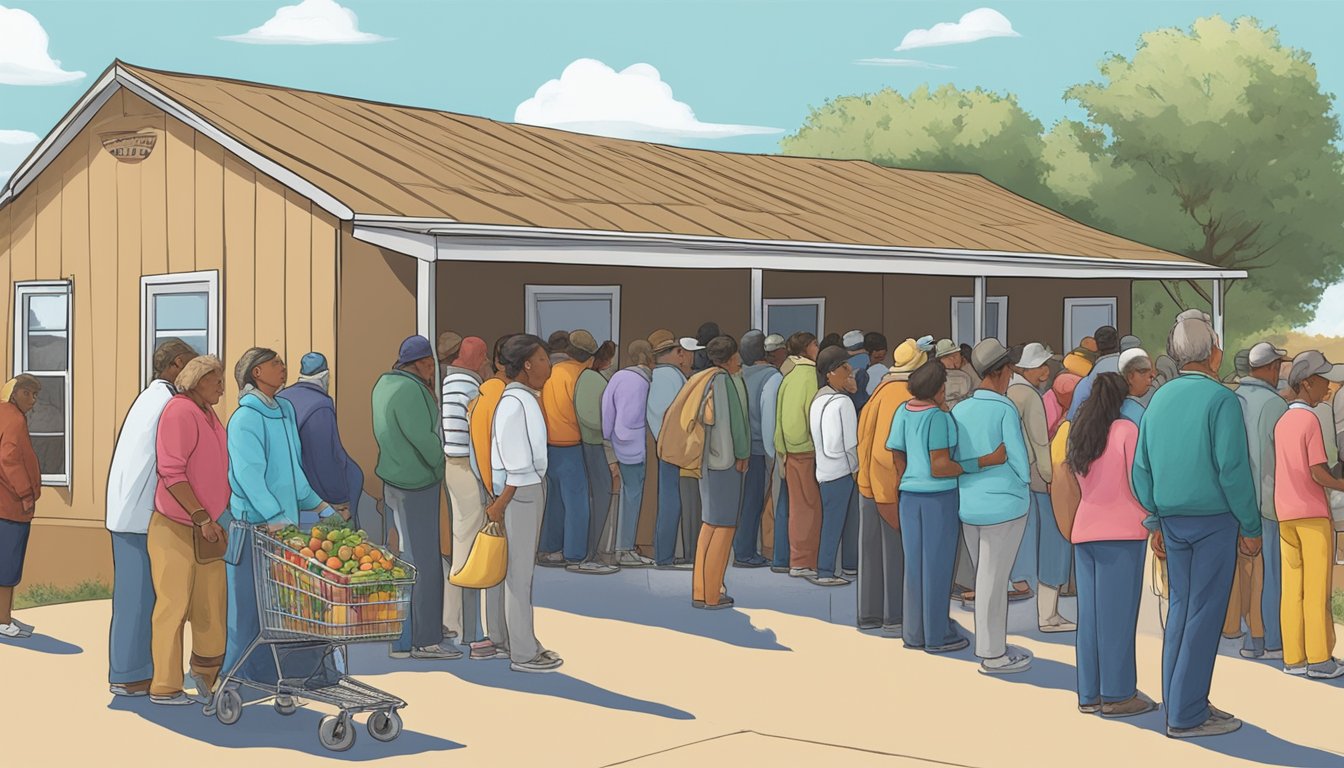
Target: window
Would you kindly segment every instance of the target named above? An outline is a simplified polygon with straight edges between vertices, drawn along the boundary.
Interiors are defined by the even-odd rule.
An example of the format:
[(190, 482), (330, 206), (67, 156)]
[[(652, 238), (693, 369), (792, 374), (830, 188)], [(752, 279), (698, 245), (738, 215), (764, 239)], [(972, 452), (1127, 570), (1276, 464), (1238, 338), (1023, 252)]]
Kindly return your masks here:
[(142, 299), (141, 305), (142, 327), (141, 359), (142, 367), (141, 387), (147, 386), (153, 375), (153, 355), (160, 343), (171, 338), (178, 338), (189, 344), (198, 354), (218, 354), (218, 280), (216, 271), (200, 272), (141, 277)]
[(786, 339), (794, 333), (803, 331), (814, 334), (820, 339), (823, 335), (825, 306), (825, 298), (801, 298), (797, 299), (767, 299), (763, 301), (765, 326), (765, 334), (778, 334)]
[[(974, 345), (976, 341), (974, 331), (974, 299), (970, 297), (953, 297), (952, 302), (952, 337), (955, 343)], [(1007, 318), (1008, 298), (1003, 296), (993, 296), (986, 299), (986, 312), (984, 320), (985, 325), (982, 338), (996, 338), (1007, 347)]]
[(525, 289), (526, 315), (526, 332), (538, 336), (544, 341), (557, 330), (571, 331), (579, 329), (588, 330), (599, 344), (611, 339), (617, 346), (619, 360), (620, 341), (619, 332), (620, 304), (620, 286), (567, 286), (527, 285)]
[(1097, 329), (1104, 326), (1116, 327), (1117, 321), (1117, 300), (1113, 297), (1064, 299), (1064, 348), (1066, 352), (1077, 348), (1083, 338), (1094, 334)]
[(71, 418), (71, 283), (67, 281), (21, 283), (15, 284), (15, 329), (13, 369), (15, 374), (30, 373), (42, 383), (37, 403), (28, 417), (29, 429), (44, 485), (69, 485)]

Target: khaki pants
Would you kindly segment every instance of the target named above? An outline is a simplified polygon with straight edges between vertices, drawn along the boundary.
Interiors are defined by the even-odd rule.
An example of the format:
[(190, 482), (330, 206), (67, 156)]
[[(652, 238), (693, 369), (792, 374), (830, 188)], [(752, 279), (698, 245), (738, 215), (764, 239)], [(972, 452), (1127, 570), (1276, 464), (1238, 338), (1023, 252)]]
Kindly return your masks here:
[(1281, 611), (1284, 659), (1285, 666), (1323, 663), (1331, 658), (1336, 639), (1331, 610), (1331, 555), (1334, 533), (1330, 519), (1314, 518), (1280, 522), (1280, 542), (1270, 542), (1282, 547), (1282, 567), (1283, 573)]
[(1229, 638), (1241, 635), (1243, 619), (1252, 638), (1264, 638), (1265, 630), (1261, 609), (1262, 594), (1264, 579), (1264, 562), (1262, 556), (1248, 557), (1238, 552), (1233, 584), (1222, 634)]
[[(445, 575), (458, 573), (466, 563), (476, 536), (486, 522), (484, 492), (470, 465), (470, 459), (466, 457), (447, 457), (445, 467), (445, 485), (450, 503), (451, 567)], [(462, 642), (472, 642), (481, 639), (481, 590), (465, 589), (445, 583), (443, 627), (459, 632)]]
[(816, 569), (820, 544), (821, 524), (821, 499), (820, 486), (816, 477), (815, 453), (789, 454), (785, 466), (785, 476), (789, 497), (789, 512), (788, 527), (790, 547), (790, 567), (795, 568)]
[(152, 580), (155, 592), (151, 641), (153, 676), (150, 688), (151, 695), (171, 696), (183, 690), (183, 625), (190, 622), (192, 633), (191, 669), (213, 690), (224, 657), (227, 629), (227, 586), (224, 560), (202, 565), (195, 560), (192, 528), (155, 513), (151, 519), (147, 540)]

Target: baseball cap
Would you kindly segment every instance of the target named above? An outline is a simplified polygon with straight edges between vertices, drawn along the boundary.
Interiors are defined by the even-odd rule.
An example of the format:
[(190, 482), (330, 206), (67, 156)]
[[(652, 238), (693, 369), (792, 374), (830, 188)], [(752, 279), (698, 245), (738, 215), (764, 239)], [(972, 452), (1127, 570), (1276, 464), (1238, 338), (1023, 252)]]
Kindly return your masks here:
[(972, 366), (978, 375), (982, 377), (989, 371), (1003, 363), (1011, 360), (1011, 352), (1000, 342), (993, 337), (982, 341), (973, 348), (971, 359)]
[(786, 347), (786, 340), (779, 334), (769, 334), (764, 341), (764, 350), (767, 352), (772, 352)]
[(697, 351), (704, 350), (705, 346), (699, 343), (698, 340), (693, 337), (680, 337), (678, 344), (684, 349), (690, 351)]
[(441, 360), (450, 356), (459, 351), (463, 340), (463, 336), (451, 330), (440, 332), (437, 343), (437, 350), (438, 356)]
[(952, 354), (961, 352), (961, 348), (949, 339), (943, 339), (936, 342), (935, 355), (938, 359)]
[(301, 363), (300, 374), (306, 376), (312, 376), (328, 370), (328, 364), (325, 356), (317, 352), (310, 352), (301, 357)]
[(571, 332), (569, 339), (569, 345), (574, 349), (591, 354), (595, 354), (598, 348), (598, 344), (590, 332), (582, 329), (578, 329)]
[(1256, 344), (1250, 349), (1248, 361), (1252, 368), (1259, 368), (1277, 362), (1290, 359), (1286, 350), (1276, 348), (1270, 342), (1262, 342)]
[(1293, 359), (1291, 368), (1288, 377), (1288, 385), (1295, 388), (1313, 375), (1319, 375), (1331, 382), (1339, 382), (1344, 381), (1344, 365), (1336, 365), (1329, 362), (1322, 353), (1316, 350), (1309, 350), (1301, 353)]
[(1018, 367), (1027, 370), (1038, 368), (1046, 364), (1053, 353), (1047, 347), (1040, 343), (1036, 342), (1028, 343), (1023, 349), (1018, 363)]
[(647, 338), (654, 354), (659, 354), (667, 351), (677, 346), (677, 340), (671, 331), (664, 329), (659, 329), (652, 332)]
[(1149, 358), (1147, 352), (1141, 348), (1132, 348), (1121, 353), (1119, 358), (1118, 365), (1119, 372), (1123, 373), (1130, 362), (1137, 358)]
[(1142, 347), (1142, 342), (1137, 336), (1131, 335), (1126, 335), (1121, 338), (1119, 346), (1121, 351), (1122, 352)]
[(843, 335), (842, 340), (843, 346), (850, 350), (862, 348), (864, 339), (863, 332), (859, 330), (850, 330)]

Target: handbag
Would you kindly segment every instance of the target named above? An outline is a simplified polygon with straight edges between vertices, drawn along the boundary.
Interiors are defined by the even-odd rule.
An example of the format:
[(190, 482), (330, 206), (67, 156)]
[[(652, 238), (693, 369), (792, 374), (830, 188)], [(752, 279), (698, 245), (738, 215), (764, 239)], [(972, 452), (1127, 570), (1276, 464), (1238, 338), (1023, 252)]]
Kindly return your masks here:
[(450, 574), (449, 583), (455, 586), (471, 589), (488, 589), (501, 583), (505, 576), (508, 563), (508, 551), (503, 524), (490, 521), (477, 533), (463, 567), (454, 574)]
[(205, 565), (224, 559), (226, 553), (230, 545), (229, 539), (221, 526), (221, 534), (217, 540), (213, 542), (207, 540), (204, 536), (201, 526), (193, 524), (192, 530), (195, 558), (198, 564)]

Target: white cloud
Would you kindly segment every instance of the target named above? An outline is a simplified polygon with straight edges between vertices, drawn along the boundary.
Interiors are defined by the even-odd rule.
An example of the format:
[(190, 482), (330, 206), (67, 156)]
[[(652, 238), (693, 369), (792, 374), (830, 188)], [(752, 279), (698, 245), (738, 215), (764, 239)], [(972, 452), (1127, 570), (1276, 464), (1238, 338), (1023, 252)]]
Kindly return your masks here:
[(941, 22), (928, 29), (914, 29), (906, 34), (896, 51), (968, 43), (995, 37), (1021, 37), (1013, 28), (1010, 21), (1002, 14), (992, 8), (979, 8), (963, 15), (958, 22)]
[(40, 139), (37, 135), (28, 131), (0, 129), (0, 184), (4, 183), (9, 176), (28, 155)]
[(1298, 330), (1302, 333), (1310, 335), (1320, 335), (1334, 337), (1344, 337), (1344, 283), (1338, 283), (1326, 289), (1322, 294), (1315, 318), (1308, 324)]
[(260, 26), (240, 35), (224, 36), (220, 39), (241, 43), (292, 45), (363, 44), (385, 42), (392, 39), (380, 35), (359, 31), (357, 15), (333, 0), (301, 0), (300, 4), (284, 6), (278, 9), (273, 17)]
[(896, 58), (866, 58), (855, 61), (856, 64), (871, 66), (899, 67), (910, 68), (942, 70), (954, 69), (955, 67), (949, 65), (937, 64), (914, 59)]
[(13, 85), (49, 85), (69, 82), (85, 78), (85, 72), (63, 70), (59, 61), (52, 59), (48, 51), (49, 37), (39, 21), (27, 11), (0, 6), (0, 84)]
[(782, 129), (758, 126), (701, 122), (688, 104), (674, 99), (671, 87), (663, 81), (657, 69), (646, 63), (634, 64), (618, 72), (600, 61), (580, 58), (567, 66), (559, 79), (550, 80), (538, 88), (534, 96), (519, 104), (515, 113), (516, 122), (614, 137), (650, 141), (665, 141), (679, 139), (715, 139), (739, 136), (784, 133)]

